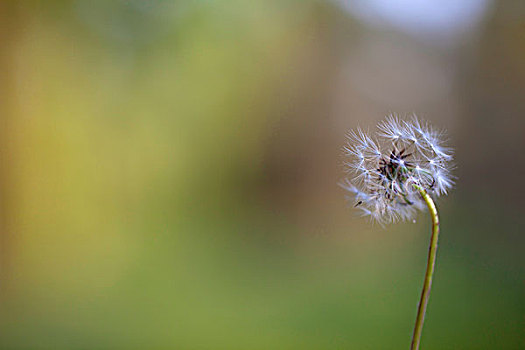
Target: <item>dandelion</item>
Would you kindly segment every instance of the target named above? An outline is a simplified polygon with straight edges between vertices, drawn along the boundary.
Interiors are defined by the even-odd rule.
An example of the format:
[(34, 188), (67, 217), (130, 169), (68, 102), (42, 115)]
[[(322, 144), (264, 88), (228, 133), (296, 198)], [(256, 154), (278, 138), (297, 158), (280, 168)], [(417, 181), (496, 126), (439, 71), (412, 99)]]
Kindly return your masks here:
[(444, 146), (443, 133), (432, 129), (428, 124), (420, 122), (415, 116), (409, 121), (400, 120), (397, 116), (391, 116), (378, 125), (378, 140), (374, 140), (371, 136), (359, 129), (348, 134), (349, 142), (343, 149), (350, 160), (345, 163), (347, 173), (352, 176), (341, 185), (356, 197), (356, 206), (366, 215), (383, 225), (400, 220), (413, 220), (418, 210), (423, 210), (427, 207), (422, 192), (434, 197), (447, 194), (454, 184), (450, 174), (452, 155), (451, 150)]
[(439, 231), (439, 218), (433, 198), (447, 194), (454, 184), (451, 174), (452, 150), (444, 145), (444, 132), (434, 129), (427, 123), (422, 122), (414, 115), (411, 120), (401, 120), (397, 115), (392, 115), (379, 124), (375, 139), (361, 129), (348, 133), (348, 143), (343, 149), (349, 160), (344, 163), (348, 177), (340, 184), (355, 198), (355, 207), (359, 208), (362, 214), (383, 225), (401, 220), (414, 220), (417, 212), (428, 209), (432, 219), (432, 234), (423, 289), (419, 304), (412, 342), (411, 350), (418, 349), (433, 276)]

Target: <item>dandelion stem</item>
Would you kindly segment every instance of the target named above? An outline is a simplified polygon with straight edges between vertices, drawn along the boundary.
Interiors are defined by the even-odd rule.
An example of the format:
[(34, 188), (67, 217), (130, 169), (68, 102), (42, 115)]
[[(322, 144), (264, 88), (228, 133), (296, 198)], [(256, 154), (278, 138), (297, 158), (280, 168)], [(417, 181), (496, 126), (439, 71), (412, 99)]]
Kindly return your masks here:
[(425, 189), (418, 187), (419, 192), (427, 205), (432, 219), (432, 232), (428, 255), (427, 264), (423, 287), (419, 303), (417, 316), (410, 350), (418, 350), (420, 343), (424, 319), (429, 298), (434, 270), (438, 245), (439, 227), (439, 218), (437, 209), (434, 202)]

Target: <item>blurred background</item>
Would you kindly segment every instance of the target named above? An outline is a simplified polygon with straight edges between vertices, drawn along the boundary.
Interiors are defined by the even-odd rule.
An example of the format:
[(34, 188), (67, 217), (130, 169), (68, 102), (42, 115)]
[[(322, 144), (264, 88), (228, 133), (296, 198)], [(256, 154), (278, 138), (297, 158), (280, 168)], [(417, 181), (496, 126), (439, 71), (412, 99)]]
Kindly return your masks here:
[(358, 216), (337, 184), (343, 177), (342, 153), (346, 130), (359, 126), (371, 129), (390, 112), (417, 114), (439, 128), (447, 129), (455, 152), (457, 188), (438, 203), (442, 217), (442, 232), (435, 279), (422, 341), (423, 349), (525, 349), (525, 285), (523, 175), (525, 168), (525, 2), (515, 1), (467, 0), (426, 1), (348, 0), (221, 0), (0, 1), (0, 349), (401, 349), (409, 347), (423, 277), (430, 233), (429, 218), (421, 213), (416, 223), (403, 223), (381, 228)]

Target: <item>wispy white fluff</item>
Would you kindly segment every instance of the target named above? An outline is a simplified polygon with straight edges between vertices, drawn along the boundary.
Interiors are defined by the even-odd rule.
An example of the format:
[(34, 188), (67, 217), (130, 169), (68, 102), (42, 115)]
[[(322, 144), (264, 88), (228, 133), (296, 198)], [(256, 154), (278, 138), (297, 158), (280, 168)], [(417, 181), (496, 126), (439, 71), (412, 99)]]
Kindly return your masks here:
[(421, 188), (435, 197), (447, 194), (454, 184), (451, 174), (452, 150), (444, 144), (444, 132), (435, 130), (427, 123), (420, 121), (415, 115), (409, 120), (403, 120), (394, 114), (378, 124), (377, 139), (360, 129), (348, 133), (348, 141), (343, 149), (348, 160), (345, 163), (348, 176), (340, 185), (355, 198), (355, 206), (361, 210), (363, 215), (368, 216), (382, 224), (396, 221), (413, 219), (417, 211), (425, 208), (424, 202), (419, 192)]

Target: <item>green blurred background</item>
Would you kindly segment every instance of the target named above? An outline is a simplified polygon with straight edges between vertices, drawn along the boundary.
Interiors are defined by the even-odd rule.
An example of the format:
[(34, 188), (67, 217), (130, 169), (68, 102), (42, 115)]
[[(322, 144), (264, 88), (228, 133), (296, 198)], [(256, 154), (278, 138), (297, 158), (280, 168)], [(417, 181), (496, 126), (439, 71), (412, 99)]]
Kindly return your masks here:
[(456, 153), (457, 189), (439, 201), (442, 218), (442, 234), (435, 279), (422, 342), (422, 349), (525, 349), (525, 285), (523, 175), (525, 168), (525, 5), (518, 1), (461, 0), (451, 1), (321, 0), (65, 1), (0, 1), (0, 349), (408, 349), (425, 266), (429, 232), (429, 218), (422, 214), (415, 223), (404, 223), (382, 228), (358, 217), (336, 184), (343, 177), (341, 151), (346, 130), (360, 125), (370, 129), (389, 112), (415, 113), (448, 131)]

